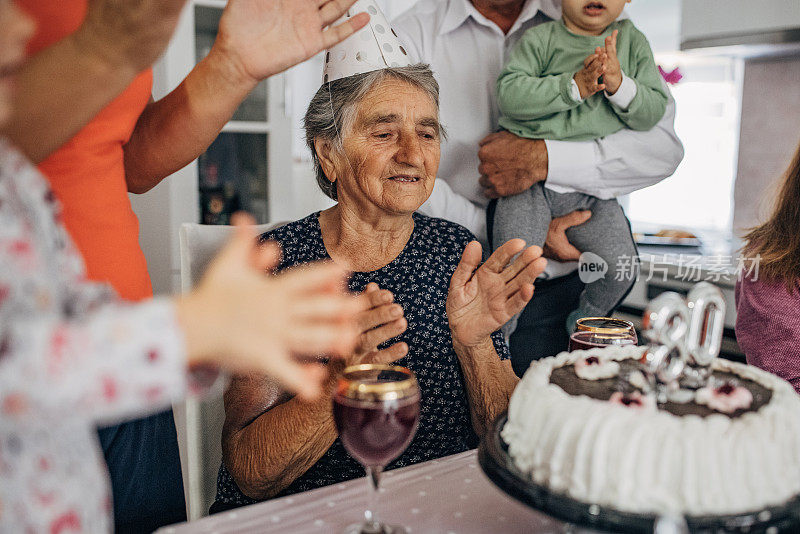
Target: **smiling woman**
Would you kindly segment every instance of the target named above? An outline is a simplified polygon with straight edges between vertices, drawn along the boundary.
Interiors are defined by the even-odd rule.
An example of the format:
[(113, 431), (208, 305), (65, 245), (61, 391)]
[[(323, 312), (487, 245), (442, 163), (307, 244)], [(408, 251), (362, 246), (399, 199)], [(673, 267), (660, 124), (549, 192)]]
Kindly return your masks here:
[[(310, 103), (305, 117), (306, 143), (311, 153), (318, 184), (325, 195), (337, 201), (337, 192), (336, 181), (328, 178), (321, 164), (317, 149), (317, 143), (322, 142), (341, 150), (343, 146), (343, 133), (347, 133), (354, 123), (357, 105), (373, 87), (384, 81), (402, 82), (415, 87), (429, 98), (436, 111), (434, 115), (424, 119), (428, 127), (437, 130), (438, 137), (444, 137), (445, 133), (438, 120), (439, 94), (438, 84), (426, 65), (418, 65), (409, 67), (379, 70), (356, 76), (347, 77), (322, 86)], [(373, 125), (378, 126), (382, 121), (378, 121)]]
[(326, 139), (317, 139), (315, 145), (319, 164), (328, 180), (335, 186), (341, 210), (358, 209), (360, 216), (372, 219), (389, 215), (405, 216), (419, 207), (431, 194), (439, 159), (439, 129), (436, 103), (423, 92), (406, 82), (395, 79), (387, 79), (376, 85), (381, 90), (369, 92), (363, 99), (350, 125), (346, 124), (341, 149)]
[[(399, 467), (465, 451), (505, 407), (516, 382), (503, 336), (498, 329), (533, 296), (532, 283), (545, 266), (538, 247), (525, 248), (522, 240), (513, 240), (497, 250), (481, 267), (481, 248), (467, 230), (454, 223), (414, 213), (432, 192), (439, 161), (442, 131), (438, 118), (438, 86), (427, 65), (383, 69), (324, 83), (311, 103), (306, 117), (307, 143), (313, 154), (319, 187), (338, 204), (262, 236), (280, 243), (284, 254), (279, 271), (319, 260), (330, 260), (353, 273), (348, 287), (369, 297), (371, 308), (360, 315), (361, 342), (344, 364), (332, 363), (328, 387), (331, 391), (346, 365), (395, 362), (414, 371), (422, 396), (419, 429), (405, 452), (387, 467)], [(309, 404), (282, 394), (261, 376), (235, 379), (225, 397), (226, 421), (223, 433), (223, 463), (218, 480), (217, 511), (284, 494), (299, 492), (363, 475), (363, 468), (345, 452), (336, 432), (329, 399)]]

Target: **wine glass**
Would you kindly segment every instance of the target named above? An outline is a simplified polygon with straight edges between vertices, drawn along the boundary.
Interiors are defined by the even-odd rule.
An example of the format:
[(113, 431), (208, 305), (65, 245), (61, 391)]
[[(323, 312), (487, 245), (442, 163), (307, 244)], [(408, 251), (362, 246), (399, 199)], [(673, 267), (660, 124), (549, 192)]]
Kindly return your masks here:
[(638, 344), (638, 337), (633, 323), (622, 319), (606, 317), (584, 317), (576, 321), (576, 331), (586, 331), (605, 334), (622, 334), (630, 336)]
[(420, 391), (414, 374), (407, 368), (383, 364), (363, 364), (346, 368), (338, 382), (333, 401), (333, 413), (340, 440), (348, 453), (365, 467), (370, 488), (369, 508), (365, 512), (365, 522), (347, 527), (344, 534), (398, 534), (406, 532), (406, 528), (382, 524), (377, 520), (375, 510), (381, 474), (384, 467), (403, 452), (411, 441), (417, 429), (420, 409)]
[(638, 338), (634, 327), (632, 323), (620, 319), (600, 317), (588, 317), (577, 320), (576, 325), (576, 330), (570, 337), (568, 351), (584, 349), (599, 348), (611, 345), (634, 345), (638, 344)]

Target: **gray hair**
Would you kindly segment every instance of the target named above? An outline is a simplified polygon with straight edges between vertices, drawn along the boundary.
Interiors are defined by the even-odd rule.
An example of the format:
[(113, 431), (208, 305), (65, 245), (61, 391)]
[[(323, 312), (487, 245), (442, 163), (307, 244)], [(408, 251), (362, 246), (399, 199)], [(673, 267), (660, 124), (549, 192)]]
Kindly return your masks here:
[[(434, 102), (438, 113), (439, 105), (439, 86), (433, 75), (429, 65), (420, 63), (412, 66), (383, 69), (339, 79), (322, 85), (310, 103), (304, 119), (304, 126), (306, 134), (306, 142), (311, 152), (316, 174), (317, 183), (324, 194), (332, 199), (337, 200), (336, 183), (329, 180), (323, 172), (315, 146), (317, 140), (329, 140), (335, 148), (342, 150), (342, 137), (352, 124), (357, 105), (375, 86), (388, 79), (393, 79), (403, 81), (424, 91)], [(442, 128), (440, 135), (446, 135)]]

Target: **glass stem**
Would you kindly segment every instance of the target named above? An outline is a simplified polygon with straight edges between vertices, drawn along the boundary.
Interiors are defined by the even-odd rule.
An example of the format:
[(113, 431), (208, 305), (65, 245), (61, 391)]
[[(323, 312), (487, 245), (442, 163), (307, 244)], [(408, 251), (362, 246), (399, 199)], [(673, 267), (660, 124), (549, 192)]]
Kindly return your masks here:
[(376, 512), (379, 490), (380, 479), (382, 472), (382, 466), (375, 467), (366, 467), (368, 483), (370, 487), (368, 501), (368, 507), (365, 511), (365, 524), (362, 532), (367, 533), (379, 533), (382, 531), (380, 523), (378, 521)]

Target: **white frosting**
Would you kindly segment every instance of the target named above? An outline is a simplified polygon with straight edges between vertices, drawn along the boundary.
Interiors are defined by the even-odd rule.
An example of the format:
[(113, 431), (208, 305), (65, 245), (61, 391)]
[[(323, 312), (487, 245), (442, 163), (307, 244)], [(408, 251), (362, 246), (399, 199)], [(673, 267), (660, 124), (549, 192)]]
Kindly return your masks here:
[(719, 359), (711, 366), (715, 370), (730, 372), (763, 385), (773, 392), (772, 400), (756, 412), (751, 412), (734, 419), (721, 414), (703, 418), (696, 416), (677, 416), (662, 410), (656, 412), (637, 410), (583, 396), (571, 396), (549, 381), (552, 370), (599, 352), (606, 358), (618, 360), (641, 357), (642, 347), (626, 346), (565, 353), (533, 363), (517, 387), (510, 401), (508, 420), (501, 434), (518, 468), (540, 484), (584, 502), (609, 506), (624, 511), (644, 513), (679, 513), (693, 515), (743, 513), (782, 503), (800, 492), (800, 398), (788, 382), (756, 368)]
[(748, 409), (752, 404), (754, 399), (751, 392), (747, 389), (741, 386), (733, 386), (733, 390), (729, 393), (721, 393), (715, 386), (707, 386), (698, 390), (695, 394), (694, 399), (696, 403), (707, 406), (712, 409), (725, 413), (732, 413), (739, 409)]
[(601, 358), (597, 356), (597, 363), (588, 363), (587, 358), (582, 358), (575, 362), (575, 372), (578, 377), (587, 380), (595, 380), (611, 378), (617, 376), (620, 368), (617, 362), (606, 357)]

